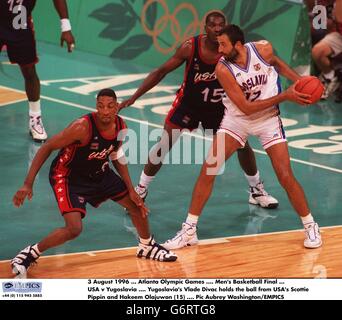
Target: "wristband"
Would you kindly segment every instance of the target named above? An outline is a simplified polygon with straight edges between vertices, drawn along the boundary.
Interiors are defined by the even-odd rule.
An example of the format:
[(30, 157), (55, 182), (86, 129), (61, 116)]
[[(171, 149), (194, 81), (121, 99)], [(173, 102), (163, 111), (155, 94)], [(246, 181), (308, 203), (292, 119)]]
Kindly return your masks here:
[(61, 21), (61, 31), (64, 32), (71, 31), (71, 25), (69, 19), (65, 19), (67, 18), (59, 20)]

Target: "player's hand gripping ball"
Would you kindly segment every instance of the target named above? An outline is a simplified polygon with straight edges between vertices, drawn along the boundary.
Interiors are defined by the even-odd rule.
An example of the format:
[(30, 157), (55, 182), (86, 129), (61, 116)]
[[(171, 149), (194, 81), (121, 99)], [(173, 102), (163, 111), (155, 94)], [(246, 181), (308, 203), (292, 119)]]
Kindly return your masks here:
[(321, 97), (324, 91), (324, 87), (322, 83), (317, 77), (311, 76), (305, 76), (301, 78), (300, 78), (298, 82), (295, 87), (295, 90), (299, 92), (311, 95), (311, 99), (310, 99), (312, 104), (315, 103), (320, 100)]

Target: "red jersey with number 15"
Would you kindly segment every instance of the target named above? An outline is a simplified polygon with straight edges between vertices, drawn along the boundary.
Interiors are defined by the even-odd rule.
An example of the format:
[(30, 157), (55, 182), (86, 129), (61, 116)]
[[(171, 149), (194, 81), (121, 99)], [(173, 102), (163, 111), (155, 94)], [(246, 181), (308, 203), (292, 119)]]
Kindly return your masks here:
[(216, 63), (212, 64), (206, 62), (201, 53), (201, 38), (205, 35), (199, 35), (191, 39), (192, 43), (192, 52), (190, 60), (186, 64), (184, 79), (181, 87), (178, 92), (176, 99), (173, 104), (175, 106), (184, 101), (187, 105), (192, 107), (196, 110), (207, 110), (211, 108), (214, 110), (221, 107), (224, 108), (222, 104), (222, 100), (224, 92), (216, 77), (215, 71)]

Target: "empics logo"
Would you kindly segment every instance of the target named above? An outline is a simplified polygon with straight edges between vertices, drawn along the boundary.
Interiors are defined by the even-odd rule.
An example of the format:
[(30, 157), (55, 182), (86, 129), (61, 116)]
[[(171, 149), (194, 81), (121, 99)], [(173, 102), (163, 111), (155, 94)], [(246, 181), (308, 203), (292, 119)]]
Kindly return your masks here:
[(41, 292), (42, 290), (42, 282), (3, 282), (2, 285), (3, 292), (17, 292), (21, 293), (34, 292)]
[(3, 287), (7, 289), (9, 289), (13, 287), (13, 284), (9, 282), (10, 283), (3, 283)]

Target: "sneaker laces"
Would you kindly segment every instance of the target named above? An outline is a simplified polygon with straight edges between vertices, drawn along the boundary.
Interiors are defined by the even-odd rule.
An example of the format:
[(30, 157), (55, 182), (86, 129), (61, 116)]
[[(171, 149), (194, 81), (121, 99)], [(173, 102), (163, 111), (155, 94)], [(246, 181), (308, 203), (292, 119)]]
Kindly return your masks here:
[(44, 127), (41, 119), (41, 116), (30, 116), (31, 122), (31, 127), (34, 127), (36, 131), (39, 128), (42, 133), (44, 131)]
[(320, 234), (319, 228), (317, 228), (317, 235), (316, 232), (316, 224), (314, 223), (309, 223), (308, 226), (305, 226), (305, 230), (307, 237), (310, 241), (315, 241)]
[(11, 260), (11, 263), (14, 264), (22, 265), (27, 269), (31, 266), (37, 264), (37, 261), (36, 261), (39, 257), (38, 253), (35, 252), (36, 256), (37, 255), (36, 259), (31, 252), (31, 250), (35, 250), (32, 248), (30, 248), (28, 252), (22, 251), (15, 257)]
[(146, 188), (147, 187), (141, 186), (143, 185), (138, 184), (135, 189), (135, 190), (138, 194), (141, 193), (145, 192)]
[(13, 258), (11, 262), (13, 264), (11, 265), (16, 264), (24, 266), (26, 269), (26, 270), (30, 267), (36, 265), (38, 263), (34, 257), (30, 254), (26, 259), (16, 258), (18, 257)]
[(268, 196), (269, 194), (265, 191), (263, 183), (263, 181), (261, 181), (255, 186), (250, 186), (250, 192), (253, 194), (257, 194), (259, 196)]
[[(177, 259), (175, 255), (172, 252), (156, 242), (152, 236), (152, 238), (148, 245), (144, 244), (140, 242), (139, 246), (139, 250), (137, 254), (139, 258), (145, 257), (146, 259), (151, 259), (159, 261), (174, 261)], [(144, 256), (144, 250), (147, 250), (145, 249), (149, 249), (146, 255), (147, 256)], [(152, 257), (150, 256), (153, 255)]]
[[(176, 235), (170, 240), (172, 241), (179, 237), (179, 235), (186, 233), (189, 229), (193, 229), (194, 228), (195, 230), (196, 226), (193, 226), (185, 222), (182, 225), (182, 229), (177, 232)], [(189, 228), (185, 228), (188, 226), (189, 226)]]

